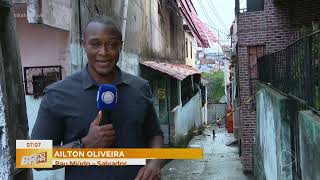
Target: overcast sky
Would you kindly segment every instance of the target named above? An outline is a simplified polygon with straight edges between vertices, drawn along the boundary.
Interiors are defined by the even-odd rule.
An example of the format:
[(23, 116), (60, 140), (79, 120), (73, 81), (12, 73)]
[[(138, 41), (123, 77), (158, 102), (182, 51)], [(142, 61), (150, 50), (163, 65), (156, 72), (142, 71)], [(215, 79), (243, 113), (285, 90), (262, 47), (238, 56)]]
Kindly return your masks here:
[[(235, 1), (233, 0), (192, 0), (198, 14), (199, 18), (207, 24), (216, 28), (228, 34), (229, 34), (229, 30), (231, 25), (234, 20), (234, 5)], [(218, 19), (217, 15), (219, 16), (221, 20), (225, 25), (222, 24)]]

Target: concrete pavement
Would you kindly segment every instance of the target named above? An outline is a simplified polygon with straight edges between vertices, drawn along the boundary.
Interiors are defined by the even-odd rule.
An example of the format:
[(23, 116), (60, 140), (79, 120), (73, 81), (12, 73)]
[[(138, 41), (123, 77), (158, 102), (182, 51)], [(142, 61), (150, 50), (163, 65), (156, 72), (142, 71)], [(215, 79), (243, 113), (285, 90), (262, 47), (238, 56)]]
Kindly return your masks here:
[[(226, 146), (227, 143), (231, 142), (234, 138), (232, 134), (228, 134), (225, 129), (218, 129), (215, 127), (206, 128), (203, 134), (194, 137), (190, 142), (188, 146), (191, 147), (202, 147), (204, 152), (204, 160), (174, 160), (165, 165), (162, 169), (162, 180), (191, 180), (195, 179), (200, 180), (254, 180), (253, 176), (247, 176), (243, 174), (242, 167), (238, 153), (238, 146)], [(216, 129), (216, 136), (213, 140), (212, 131), (214, 129)]]

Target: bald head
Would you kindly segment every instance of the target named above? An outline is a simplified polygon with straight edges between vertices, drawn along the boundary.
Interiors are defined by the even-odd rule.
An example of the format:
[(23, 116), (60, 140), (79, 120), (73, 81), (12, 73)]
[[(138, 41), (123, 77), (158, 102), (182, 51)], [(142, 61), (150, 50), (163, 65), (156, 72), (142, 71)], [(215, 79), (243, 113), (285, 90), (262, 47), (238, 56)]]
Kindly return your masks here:
[(122, 40), (122, 34), (119, 27), (118, 26), (110, 17), (106, 16), (98, 16), (89, 21), (85, 27), (84, 32), (84, 38), (85, 40), (88, 35), (89, 34), (94, 33), (98, 30), (102, 28), (106, 28), (110, 29), (113, 33), (113, 34), (119, 38), (119, 40)]

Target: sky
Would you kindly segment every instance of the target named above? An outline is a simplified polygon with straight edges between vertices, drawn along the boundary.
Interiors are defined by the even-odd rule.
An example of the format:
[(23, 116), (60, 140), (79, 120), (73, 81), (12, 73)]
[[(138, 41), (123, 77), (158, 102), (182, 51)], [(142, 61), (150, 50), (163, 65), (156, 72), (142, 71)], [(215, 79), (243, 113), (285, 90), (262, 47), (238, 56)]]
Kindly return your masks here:
[[(234, 11), (235, 1), (233, 0), (192, 0), (192, 1), (200, 19), (204, 22), (210, 26), (216, 35), (220, 37), (218, 38), (225, 43), (228, 43), (227, 35), (229, 35), (230, 28), (235, 18), (234, 17)], [(217, 48), (213, 48), (216, 49), (213, 51), (219, 51), (220, 47)]]
[[(234, 20), (234, 5), (235, 1), (233, 0), (192, 0), (198, 14), (198, 17), (207, 24), (211, 26), (224, 32), (229, 34), (229, 30), (231, 25)], [(221, 17), (220, 18), (223, 23), (220, 22), (218, 17)]]

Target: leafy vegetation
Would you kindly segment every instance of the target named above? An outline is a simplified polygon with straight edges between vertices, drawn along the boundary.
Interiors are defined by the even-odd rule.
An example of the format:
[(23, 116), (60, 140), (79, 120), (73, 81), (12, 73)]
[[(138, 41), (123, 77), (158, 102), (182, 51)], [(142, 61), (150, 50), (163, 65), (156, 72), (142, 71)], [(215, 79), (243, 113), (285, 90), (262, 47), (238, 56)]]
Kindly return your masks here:
[(215, 103), (219, 103), (221, 97), (225, 95), (225, 87), (224, 76), (224, 72), (222, 71), (215, 71), (217, 72), (209, 73), (202, 73), (202, 78), (207, 81), (208, 81), (208, 98), (209, 102), (210, 100), (214, 102)]

